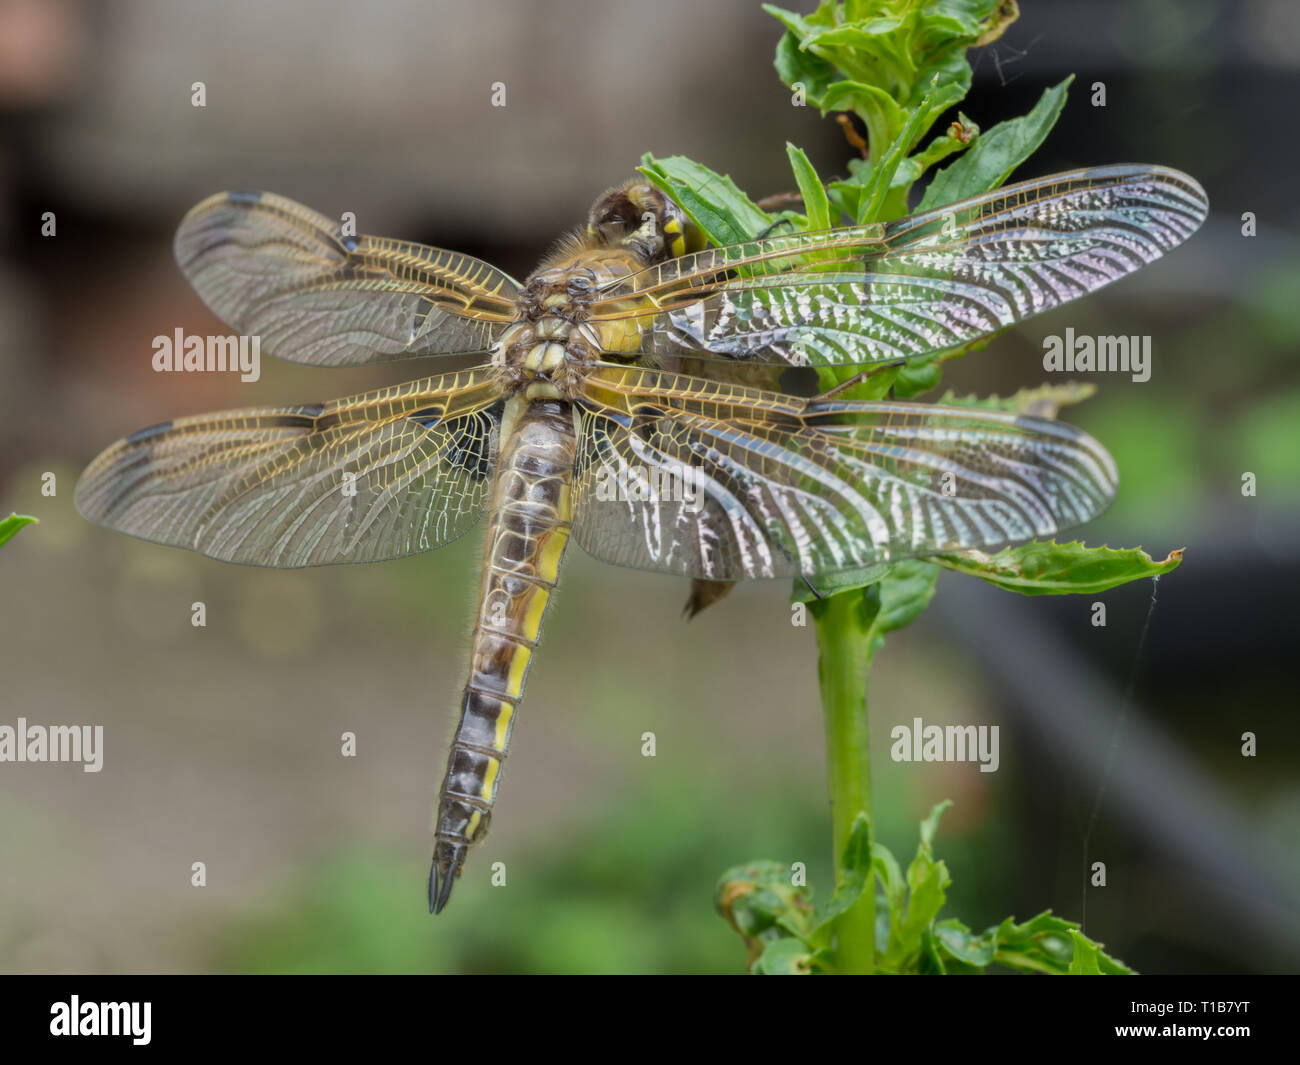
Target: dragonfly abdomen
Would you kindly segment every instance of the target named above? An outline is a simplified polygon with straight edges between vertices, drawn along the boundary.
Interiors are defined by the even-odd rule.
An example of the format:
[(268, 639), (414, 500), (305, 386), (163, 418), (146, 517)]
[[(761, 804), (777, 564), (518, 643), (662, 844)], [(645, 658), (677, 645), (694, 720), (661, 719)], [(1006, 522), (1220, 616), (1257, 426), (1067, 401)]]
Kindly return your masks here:
[(430, 909), (438, 913), (445, 905), (469, 847), (486, 836), (518, 707), (522, 700), (526, 677), (571, 527), (571, 488), (576, 449), (572, 406), (555, 398), (531, 402), (515, 397), (506, 415), (484, 557), (484, 573), (460, 718), (439, 799), (433, 867), (430, 878)]

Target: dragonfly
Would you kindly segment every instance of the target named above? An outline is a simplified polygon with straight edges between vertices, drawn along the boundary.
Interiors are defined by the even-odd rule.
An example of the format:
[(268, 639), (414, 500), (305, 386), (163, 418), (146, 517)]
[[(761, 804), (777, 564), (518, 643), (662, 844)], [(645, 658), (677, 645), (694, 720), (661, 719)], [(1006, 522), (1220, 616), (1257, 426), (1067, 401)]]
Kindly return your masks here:
[(780, 385), (791, 366), (858, 367), (857, 374), (952, 352), (1102, 287), (1168, 252), (1195, 232), (1207, 214), (1206, 194), (1192, 177), (1164, 166), (1114, 165), (1053, 174), (893, 222), (761, 235), (733, 246), (712, 246), (675, 200), (640, 178), (608, 191), (523, 283), (469, 255), (399, 240), (350, 234), (341, 223), (270, 192), (222, 192), (201, 202), (184, 217), (173, 243), (179, 268), (215, 315), (276, 357), (317, 366), (364, 366), (411, 358), (443, 360), (443, 372), (331, 402), (259, 407), (175, 419), (129, 434), (94, 459), (77, 483), (76, 504), (86, 518), (123, 533), (234, 563), (283, 568), (388, 560), (447, 545), (487, 518), (468, 671), (438, 802), (427, 896), (431, 913), (443, 911), (472, 846), (485, 839), (542, 624), (570, 540), (605, 562), (692, 579), (696, 609), (742, 579), (793, 577), (810, 581), (891, 561), (1020, 542), (1084, 523), (1104, 510), (1117, 490), (1117, 467), (1101, 443), (1059, 420), (982, 408), (854, 398), (840, 385), (806, 396)]

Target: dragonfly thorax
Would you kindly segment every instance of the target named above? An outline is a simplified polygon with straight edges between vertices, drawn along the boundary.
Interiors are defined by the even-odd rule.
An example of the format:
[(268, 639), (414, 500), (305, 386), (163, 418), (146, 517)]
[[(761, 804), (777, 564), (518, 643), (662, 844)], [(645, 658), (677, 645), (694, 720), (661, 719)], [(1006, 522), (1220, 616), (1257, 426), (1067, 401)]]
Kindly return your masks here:
[(556, 314), (546, 314), (535, 322), (523, 320), (510, 327), (493, 350), (493, 364), (499, 368), (502, 389), (509, 394), (524, 390), (530, 398), (573, 398), (579, 381), (597, 359), (583, 325)]
[(520, 302), (523, 317), (531, 321), (539, 321), (548, 316), (571, 322), (586, 319), (599, 280), (596, 271), (586, 265), (563, 265), (537, 271), (529, 279)]
[(589, 321), (593, 300), (607, 295), (646, 264), (625, 248), (594, 247), (577, 237), (574, 244), (564, 247), (530, 277), (518, 302), (518, 318), (503, 334), (493, 350), (493, 362), (501, 371), (501, 386), (508, 394), (527, 389), (530, 397), (574, 398), (579, 382), (598, 361), (635, 349), (627, 323), (617, 323), (613, 329)]

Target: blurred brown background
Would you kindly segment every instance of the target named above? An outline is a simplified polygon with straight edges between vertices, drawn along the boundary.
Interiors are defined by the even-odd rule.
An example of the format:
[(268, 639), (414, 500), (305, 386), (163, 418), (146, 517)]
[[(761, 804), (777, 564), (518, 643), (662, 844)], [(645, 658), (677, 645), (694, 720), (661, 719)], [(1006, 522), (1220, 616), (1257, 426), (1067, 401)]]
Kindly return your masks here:
[[(755, 197), (792, 188), (783, 143), (803, 145), (825, 176), (842, 173), (849, 152), (834, 123), (795, 107), (769, 66), (780, 28), (751, 0), (190, 3), (0, 0), (0, 507), (41, 518), (0, 552), (0, 723), (104, 724), (105, 768), (0, 763), (0, 971), (739, 971), (743, 947), (710, 907), (717, 874), (751, 857), (808, 861), (825, 898), (828, 836), (812, 632), (790, 628), (786, 584), (749, 586), (687, 626), (679, 617), (685, 585), (599, 565), (574, 550), (529, 689), (491, 834), (441, 918), (423, 914), (429, 819), (461, 678), (478, 545), (474, 536), (425, 557), (378, 565), (282, 573), (232, 567), (91, 528), (71, 507), (76, 475), (113, 438), (169, 417), (232, 406), (324, 399), (399, 380), (411, 371), (318, 371), (266, 359), (259, 383), (151, 371), (151, 338), (163, 332), (222, 332), (171, 261), (171, 232), (188, 206), (224, 187), (272, 189), (332, 215), (355, 210), (362, 230), (469, 251), (521, 277), (603, 189), (631, 174), (643, 152), (688, 155), (730, 175)], [(1098, 397), (1067, 415), (1106, 442), (1122, 470), (1121, 498), (1086, 540), (1188, 555), (1162, 584), (1142, 655), (1136, 649), (1152, 592), (1149, 583), (1091, 597), (1024, 601), (949, 574), (924, 621), (891, 639), (872, 676), (879, 834), (904, 858), (931, 803), (953, 797), (937, 847), (955, 876), (948, 911), (976, 927), (1047, 908), (1079, 918), (1085, 836), (1111, 745), (1115, 753), (1087, 854), (1108, 863), (1110, 886), (1087, 896), (1087, 931), (1143, 971), (1292, 971), (1300, 966), (1300, 735), (1294, 711), (1296, 548), (1300, 513), (1295, 144), (1288, 125), (1300, 61), (1300, 7), (1290, 2), (1024, 2), (1022, 19), (981, 58), (965, 112), (985, 127), (1028, 110), (1045, 86), (1078, 73), (1064, 119), (1021, 178), (1086, 164), (1142, 160), (1185, 168), (1206, 186), (1215, 215), (1186, 247), (1105, 293), (1025, 325), (953, 368), (944, 386), (1002, 394), (1042, 381), (1042, 337), (1063, 331), (1153, 335), (1153, 380), (1103, 379)], [(1002, 725), (1002, 771), (889, 763), (887, 729), (912, 718)], [(359, 757), (338, 756), (342, 731), (358, 733)], [(1242, 732), (1260, 735), (1258, 758), (1239, 756)], [(492, 862), (507, 863), (507, 887), (487, 886)], [(1106, 82), (1108, 107), (1088, 106), (1092, 82)], [(189, 886), (193, 861), (207, 862), (208, 887)], [(1108, 603), (1108, 627), (1089, 625), (1093, 601)], [(1241, 237), (1241, 212), (1256, 212), (1259, 236)], [(193, 601), (207, 603), (207, 628), (189, 626)], [(1242, 471), (1258, 475), (1258, 496), (1241, 498)], [(658, 757), (640, 757), (644, 731), (657, 734)], [(206, 83), (207, 107), (191, 106), (192, 82)], [(54, 212), (58, 235), (41, 237), (43, 213)], [(45, 471), (58, 477), (53, 499), (39, 493)], [(508, 106), (489, 106), (499, 80)]]

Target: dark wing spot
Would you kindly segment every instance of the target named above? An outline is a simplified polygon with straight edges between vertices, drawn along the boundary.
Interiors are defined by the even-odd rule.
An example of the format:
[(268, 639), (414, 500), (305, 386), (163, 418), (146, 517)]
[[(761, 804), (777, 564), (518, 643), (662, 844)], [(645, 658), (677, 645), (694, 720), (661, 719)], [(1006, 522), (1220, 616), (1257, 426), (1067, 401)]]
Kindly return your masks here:
[(143, 428), (131, 434), (124, 439), (126, 443), (131, 444), (139, 442), (164, 433), (173, 427), (174, 422), (170, 420), (149, 427)]
[(315, 430), (319, 428), (316, 415), (305, 412), (298, 414), (286, 414), (263, 417), (259, 422), (259, 426), (263, 428), (299, 428), (307, 430)]
[(408, 418), (418, 423), (425, 428), (429, 428), (440, 422), (442, 415), (442, 408), (428, 407), (411, 413), (407, 415)]
[(442, 460), (449, 468), (462, 470), (475, 481), (483, 481), (489, 476), (491, 467), (491, 432), (487, 419), (498, 429), (504, 409), (504, 401), (487, 410), (443, 422), (429, 410), (414, 413), (411, 417), (427, 428), (440, 423), (448, 433), (449, 441), (442, 454)]
[(251, 190), (233, 190), (228, 193), (228, 198), (232, 203), (249, 204), (254, 204), (260, 202), (262, 195), (261, 191)]

